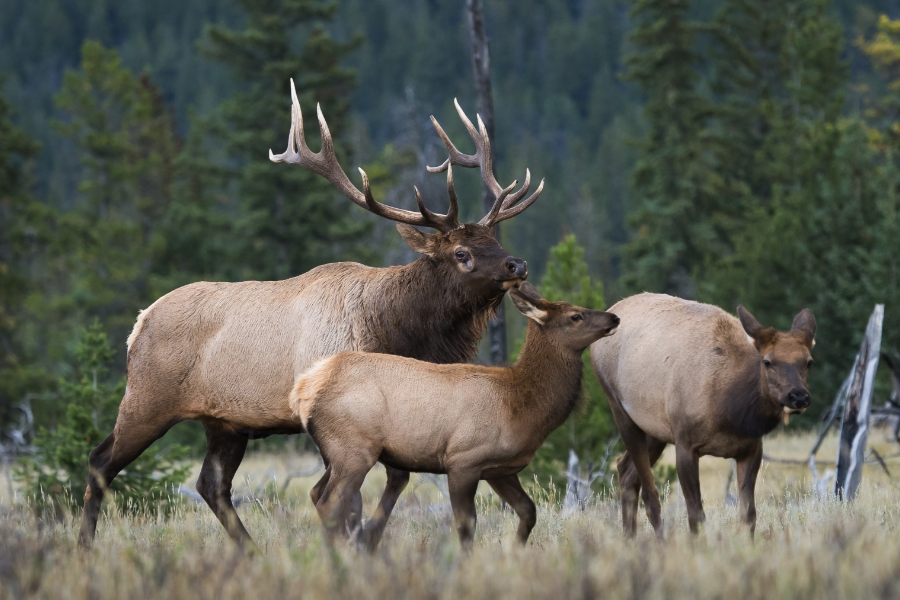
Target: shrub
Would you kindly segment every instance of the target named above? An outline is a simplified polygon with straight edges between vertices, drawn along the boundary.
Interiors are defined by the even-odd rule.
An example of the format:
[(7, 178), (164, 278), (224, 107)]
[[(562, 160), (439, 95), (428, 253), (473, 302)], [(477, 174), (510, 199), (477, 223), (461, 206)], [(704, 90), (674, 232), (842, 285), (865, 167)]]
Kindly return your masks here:
[[(83, 332), (75, 350), (75, 379), (59, 381), (59, 404), (66, 407), (65, 414), (53, 430), (41, 429), (35, 437), (33, 456), (23, 459), (14, 471), (14, 476), (23, 489), (24, 497), (41, 513), (81, 507), (87, 482), (89, 453), (113, 429), (119, 405), (125, 389), (125, 379), (109, 378), (109, 366), (115, 356), (103, 327), (96, 321)], [(182, 463), (189, 450), (182, 446), (170, 446), (164, 452), (153, 446), (119, 474), (110, 487), (123, 507), (155, 509), (168, 504), (171, 488), (183, 482), (190, 468)]]

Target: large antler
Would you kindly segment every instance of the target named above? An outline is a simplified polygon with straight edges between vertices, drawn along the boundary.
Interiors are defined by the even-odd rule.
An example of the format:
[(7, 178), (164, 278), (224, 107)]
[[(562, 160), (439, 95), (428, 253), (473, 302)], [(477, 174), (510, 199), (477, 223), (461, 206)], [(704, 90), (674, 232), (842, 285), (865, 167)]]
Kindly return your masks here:
[(480, 168), (483, 180), (495, 197), (495, 201), (489, 213), (482, 218), (479, 224), (489, 227), (499, 222), (515, 216), (522, 212), (535, 202), (543, 190), (544, 180), (542, 179), (536, 191), (523, 202), (518, 204), (528, 191), (530, 186), (530, 172), (527, 168), (524, 184), (517, 192), (509, 194), (518, 182), (514, 181), (508, 188), (501, 188), (493, 172), (490, 141), (480, 115), (476, 115), (479, 127), (477, 131), (460, 106), (455, 98), (454, 103), (459, 116), (476, 146), (476, 152), (473, 156), (462, 153), (455, 147), (434, 116), (430, 117), (450, 156), (439, 167), (426, 167), (432, 173), (448, 171), (452, 165), (474, 168)]
[(453, 185), (452, 172), (447, 168), (448, 191), (450, 198), (450, 207), (446, 216), (431, 212), (424, 205), (417, 189), (415, 191), (420, 213), (397, 208), (376, 201), (372, 195), (367, 175), (361, 168), (359, 170), (363, 181), (364, 193), (360, 191), (349, 179), (337, 161), (330, 132), (319, 105), (317, 105), (317, 113), (322, 139), (322, 147), (319, 153), (312, 152), (305, 142), (302, 115), (293, 80), (291, 78), (292, 120), (287, 150), (277, 156), (269, 149), (269, 159), (274, 162), (283, 162), (299, 165), (322, 176), (334, 185), (348, 198), (356, 204), (375, 214), (391, 220), (412, 225), (434, 228), (443, 233), (447, 233), (460, 227), (458, 219), (458, 202)]

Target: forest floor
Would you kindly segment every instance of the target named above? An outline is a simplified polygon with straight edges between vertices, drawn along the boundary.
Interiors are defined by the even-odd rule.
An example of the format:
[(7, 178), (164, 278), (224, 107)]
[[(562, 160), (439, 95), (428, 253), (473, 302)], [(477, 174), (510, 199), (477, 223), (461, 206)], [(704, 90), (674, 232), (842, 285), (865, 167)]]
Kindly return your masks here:
[[(807, 465), (764, 461), (757, 490), (758, 524), (755, 542), (739, 526), (736, 507), (724, 498), (730, 462), (712, 458), (700, 460), (707, 521), (698, 538), (689, 535), (684, 503), (677, 481), (662, 491), (666, 538), (658, 543), (642, 512), (636, 541), (623, 540), (618, 502), (612, 497), (595, 497), (583, 510), (561, 511), (561, 492), (538, 491), (538, 523), (526, 548), (514, 543), (517, 518), (484, 489), (480, 489), (478, 534), (472, 554), (462, 555), (442, 495), (433, 482), (415, 475), (396, 510), (380, 549), (372, 556), (344, 546), (329, 551), (307, 492), (319, 475), (294, 479), (282, 490), (288, 473), (313, 470), (316, 457), (286, 453), (248, 455), (235, 481), (236, 494), (253, 495), (238, 511), (264, 555), (249, 557), (237, 552), (208, 508), (183, 500), (170, 516), (143, 514), (125, 516), (113, 509), (104, 510), (94, 550), (83, 554), (74, 547), (79, 518), (69, 517), (53, 522), (38, 522), (27, 508), (14, 501), (5, 482), (0, 493), (0, 598), (189, 598), (193, 599), (306, 597), (313, 598), (556, 598), (900, 598), (900, 479), (892, 479), (876, 464), (867, 464), (859, 498), (849, 503), (817, 498), (811, 489), (812, 479)], [(805, 461), (815, 436), (775, 434), (766, 439), (765, 454), (774, 459)], [(367, 514), (375, 507), (385, 476), (378, 466), (363, 488)], [(838, 441), (830, 436), (819, 453), (819, 472), (832, 468)], [(896, 454), (897, 447), (878, 430), (869, 439), (882, 455)], [(900, 457), (885, 460), (895, 478), (900, 478)], [(671, 448), (662, 460), (674, 464)]]

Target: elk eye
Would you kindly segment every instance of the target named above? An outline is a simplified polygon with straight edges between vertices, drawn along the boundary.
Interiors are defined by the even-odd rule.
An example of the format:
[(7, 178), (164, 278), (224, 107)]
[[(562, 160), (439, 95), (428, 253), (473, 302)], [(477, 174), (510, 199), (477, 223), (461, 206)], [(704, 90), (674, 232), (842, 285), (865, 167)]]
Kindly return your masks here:
[(814, 362), (811, 358), (807, 363), (807, 367), (809, 370), (812, 366)]
[(763, 363), (766, 368), (767, 366), (767, 368), (772, 366), (772, 364), (769, 360), (765, 359), (763, 359)]
[(462, 262), (466, 262), (467, 261), (469, 256), (468, 253), (462, 250), (458, 250), (454, 253), (458, 261)]
[(577, 314), (574, 314), (570, 317), (573, 322), (579, 322), (583, 320), (583, 316), (580, 314), (575, 313)]

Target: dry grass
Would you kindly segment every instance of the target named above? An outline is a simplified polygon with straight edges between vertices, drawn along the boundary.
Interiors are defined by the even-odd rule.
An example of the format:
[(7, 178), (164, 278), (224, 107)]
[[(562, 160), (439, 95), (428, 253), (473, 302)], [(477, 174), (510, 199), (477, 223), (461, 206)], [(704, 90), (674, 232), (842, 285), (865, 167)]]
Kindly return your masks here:
[[(654, 598), (894, 598), (900, 596), (900, 490), (875, 466), (868, 466), (860, 499), (850, 504), (815, 499), (809, 491), (810, 477), (806, 466), (764, 463), (758, 493), (759, 525), (755, 544), (738, 527), (736, 509), (724, 503), (724, 486), (729, 467), (726, 461), (705, 458), (701, 463), (708, 522), (697, 540), (688, 535), (683, 502), (677, 484), (663, 496), (668, 538), (658, 544), (644, 518), (637, 541), (623, 542), (616, 500), (599, 498), (582, 511), (561, 515), (554, 494), (544, 491), (540, 496), (538, 524), (526, 549), (514, 545), (515, 515), (502, 510), (485, 490), (479, 500), (478, 538), (472, 555), (461, 556), (446, 510), (430, 508), (441, 499), (435, 486), (413, 479), (412, 489), (403, 498), (380, 551), (371, 557), (343, 547), (331, 552), (324, 546), (317, 517), (305, 494), (316, 478), (294, 481), (283, 495), (243, 505), (239, 511), (265, 555), (247, 558), (236, 552), (207, 507), (185, 504), (171, 517), (122, 517), (108, 510), (100, 522), (95, 550), (85, 555), (75, 551), (76, 519), (41, 525), (7, 496), (0, 498), (0, 598), (266, 598), (270, 597), (411, 598), (561, 598), (565, 597)], [(251, 455), (237, 476), (245, 490), (274, 474), (277, 482), (308, 457)], [(766, 442), (766, 453), (772, 457), (804, 459), (813, 437), (776, 435)], [(363, 489), (369, 511), (379, 494), (384, 472), (374, 472)], [(836, 442), (832, 438), (819, 456), (833, 458)], [(876, 435), (878, 450), (894, 451)], [(895, 458), (888, 464), (900, 474)]]

